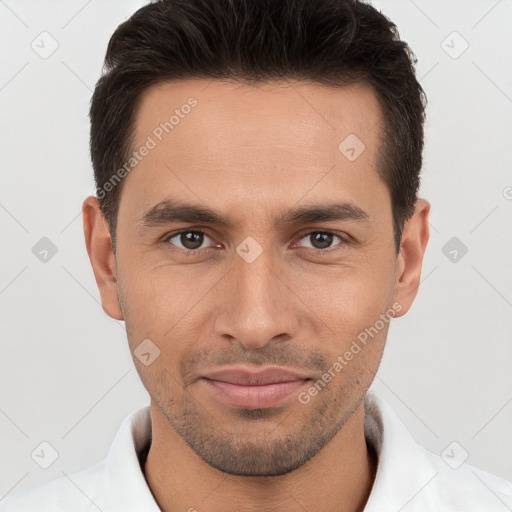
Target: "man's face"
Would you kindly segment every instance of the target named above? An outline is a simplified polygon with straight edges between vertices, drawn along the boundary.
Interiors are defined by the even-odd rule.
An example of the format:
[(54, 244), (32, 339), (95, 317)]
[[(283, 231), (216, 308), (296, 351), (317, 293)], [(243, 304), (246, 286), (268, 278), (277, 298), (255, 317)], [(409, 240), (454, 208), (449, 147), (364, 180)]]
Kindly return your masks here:
[[(199, 80), (160, 84), (145, 91), (137, 113), (133, 146), (136, 151), (151, 139), (156, 143), (126, 178), (119, 205), (116, 261), (117, 291), (132, 353), (146, 339), (161, 352), (148, 366), (133, 358), (154, 405), (184, 441), (207, 463), (227, 473), (270, 476), (285, 473), (303, 464), (327, 444), (360, 405), (379, 365), (389, 324), (378, 320), (399, 300), (402, 315), (408, 310), (413, 297), (396, 296), (397, 262), (394, 245), (390, 193), (376, 172), (382, 119), (378, 100), (369, 87), (334, 88), (317, 85), (278, 82), (257, 87)], [(269, 365), (295, 370), (307, 378), (281, 399), (265, 402), (245, 395), (237, 402), (227, 397), (202, 376), (237, 365), (256, 370)], [(212, 209), (228, 223), (171, 220), (161, 207), (148, 216), (150, 209), (166, 201)], [(321, 206), (351, 204), (338, 219), (300, 218), (284, 220), (288, 212), (313, 206)], [(371, 326), (366, 345), (337, 371), (332, 367)], [(169, 132), (157, 128), (179, 109), (180, 119)], [(315, 394), (308, 391), (331, 367), (331, 379)], [(193, 108), (181, 108), (191, 96), (198, 102)]]

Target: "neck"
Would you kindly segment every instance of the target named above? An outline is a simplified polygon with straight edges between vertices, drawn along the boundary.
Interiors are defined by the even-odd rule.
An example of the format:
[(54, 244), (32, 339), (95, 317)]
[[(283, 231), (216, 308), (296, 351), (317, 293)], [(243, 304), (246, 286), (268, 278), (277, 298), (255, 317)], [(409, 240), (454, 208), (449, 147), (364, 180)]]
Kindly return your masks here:
[(208, 465), (188, 446), (174, 430), (153, 401), (151, 405), (152, 427), (152, 441), (145, 465), (146, 479), (161, 510), (165, 512), (189, 511), (204, 512), (224, 512), (231, 509), (240, 512), (258, 512), (262, 510), (278, 510), (282, 512), (295, 512), (299, 510), (321, 510), (325, 512), (359, 512), (363, 510), (368, 499), (375, 477), (377, 461), (373, 448), (367, 446), (364, 434), (364, 406), (363, 402), (327, 445), (303, 465), (285, 475), (266, 477), (231, 476)]

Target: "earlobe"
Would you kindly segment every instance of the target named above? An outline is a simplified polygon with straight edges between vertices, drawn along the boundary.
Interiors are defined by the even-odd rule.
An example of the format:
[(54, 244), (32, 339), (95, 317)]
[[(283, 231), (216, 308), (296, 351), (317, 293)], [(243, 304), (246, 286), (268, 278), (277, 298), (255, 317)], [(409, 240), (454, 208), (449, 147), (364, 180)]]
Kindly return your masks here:
[(86, 246), (87, 250), (101, 298), (102, 306), (106, 314), (115, 319), (120, 320), (124, 320), (118, 298), (117, 287), (116, 265), (115, 256), (112, 249), (112, 243), (108, 224), (99, 206), (99, 202), (97, 198), (93, 196), (89, 196), (84, 200), (82, 208), (84, 233)]
[(425, 199), (418, 199), (416, 203), (414, 215), (404, 224), (400, 250), (396, 263), (396, 275), (394, 300), (398, 302), (402, 305), (402, 309), (397, 317), (405, 314), (410, 308), (416, 296), (420, 282), (423, 259), (429, 238), (429, 229), (428, 218), (430, 210), (430, 205)]

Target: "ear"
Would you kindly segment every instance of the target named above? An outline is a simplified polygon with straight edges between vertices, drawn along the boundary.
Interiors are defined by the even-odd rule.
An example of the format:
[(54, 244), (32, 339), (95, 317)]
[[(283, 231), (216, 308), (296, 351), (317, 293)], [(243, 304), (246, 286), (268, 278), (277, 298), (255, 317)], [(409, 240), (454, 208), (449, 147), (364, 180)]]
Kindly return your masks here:
[(99, 202), (97, 198), (93, 196), (89, 196), (84, 200), (82, 208), (84, 233), (87, 250), (101, 298), (103, 309), (107, 315), (118, 320), (124, 320), (121, 308), (118, 300), (115, 256), (113, 252), (109, 226), (99, 206)]
[(398, 317), (403, 316), (410, 308), (416, 296), (420, 282), (423, 258), (429, 238), (429, 227), (428, 220), (430, 209), (430, 205), (425, 199), (417, 199), (415, 206), (415, 211), (411, 218), (404, 223), (400, 251), (396, 263), (396, 274), (394, 300), (398, 302), (402, 305), (402, 310), (394, 316)]

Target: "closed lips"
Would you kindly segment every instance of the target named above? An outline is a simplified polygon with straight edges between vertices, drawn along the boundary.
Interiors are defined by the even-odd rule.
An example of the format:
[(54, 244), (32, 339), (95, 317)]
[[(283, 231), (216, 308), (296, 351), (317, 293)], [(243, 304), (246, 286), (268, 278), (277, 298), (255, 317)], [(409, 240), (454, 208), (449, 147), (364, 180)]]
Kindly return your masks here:
[(279, 383), (290, 382), (300, 380), (306, 380), (310, 378), (297, 372), (281, 368), (270, 368), (257, 372), (239, 369), (231, 369), (214, 371), (203, 375), (203, 378), (239, 385), (252, 386), (260, 386)]

